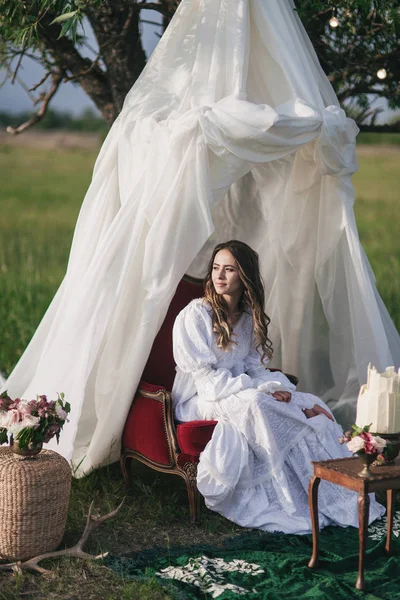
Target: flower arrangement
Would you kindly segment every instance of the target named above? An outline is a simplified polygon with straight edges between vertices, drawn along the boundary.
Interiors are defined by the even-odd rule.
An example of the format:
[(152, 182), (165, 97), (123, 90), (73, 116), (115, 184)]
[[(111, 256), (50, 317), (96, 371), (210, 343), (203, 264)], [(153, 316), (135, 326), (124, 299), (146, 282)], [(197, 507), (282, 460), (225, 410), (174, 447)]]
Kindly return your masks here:
[(36, 400), (26, 400), (18, 398), (13, 401), (5, 391), (0, 396), (0, 444), (7, 443), (12, 437), (21, 450), (37, 446), (49, 442), (55, 435), (58, 443), (61, 430), (68, 419), (68, 414), (70, 410), (70, 404), (64, 401), (64, 393), (58, 394), (58, 399), (49, 401), (45, 395), (37, 396)]
[(387, 446), (386, 440), (369, 432), (370, 425), (361, 428), (356, 425), (352, 425), (352, 430), (345, 432), (343, 436), (338, 439), (341, 444), (345, 443), (350, 451), (360, 456), (365, 454), (370, 455), (375, 455), (378, 462), (385, 462), (386, 458), (385, 454)]

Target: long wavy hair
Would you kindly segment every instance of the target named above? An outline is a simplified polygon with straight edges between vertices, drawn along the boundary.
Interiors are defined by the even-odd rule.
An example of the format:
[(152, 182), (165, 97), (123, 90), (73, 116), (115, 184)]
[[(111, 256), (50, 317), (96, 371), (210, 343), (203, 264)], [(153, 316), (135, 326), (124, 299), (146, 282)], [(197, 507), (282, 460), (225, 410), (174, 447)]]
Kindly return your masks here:
[(205, 297), (212, 309), (212, 318), (213, 330), (217, 336), (217, 346), (227, 351), (234, 341), (232, 338), (233, 330), (228, 320), (228, 306), (222, 295), (216, 293), (212, 280), (213, 267), (216, 254), (220, 251), (225, 249), (230, 251), (237, 263), (239, 275), (243, 285), (243, 292), (239, 302), (239, 309), (241, 313), (247, 309), (252, 313), (256, 348), (260, 353), (263, 361), (272, 357), (273, 352), (272, 343), (268, 336), (268, 327), (270, 320), (264, 311), (265, 294), (264, 287), (260, 272), (258, 255), (249, 245), (237, 240), (232, 240), (219, 244), (215, 247), (209, 263), (207, 273), (204, 281)]

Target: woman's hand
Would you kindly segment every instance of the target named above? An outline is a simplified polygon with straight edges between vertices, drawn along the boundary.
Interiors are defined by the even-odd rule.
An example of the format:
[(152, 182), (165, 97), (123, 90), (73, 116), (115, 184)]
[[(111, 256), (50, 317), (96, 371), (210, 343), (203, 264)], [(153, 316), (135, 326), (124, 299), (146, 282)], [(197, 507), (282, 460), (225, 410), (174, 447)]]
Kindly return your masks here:
[(290, 402), (291, 398), (291, 393), (286, 391), (278, 391), (272, 394), (272, 395), (277, 401), (286, 403)]
[(317, 404), (316, 404), (310, 409), (304, 409), (303, 412), (308, 419), (316, 416), (320, 414), (323, 414), (331, 420), (334, 421), (334, 419), (330, 413), (323, 407)]

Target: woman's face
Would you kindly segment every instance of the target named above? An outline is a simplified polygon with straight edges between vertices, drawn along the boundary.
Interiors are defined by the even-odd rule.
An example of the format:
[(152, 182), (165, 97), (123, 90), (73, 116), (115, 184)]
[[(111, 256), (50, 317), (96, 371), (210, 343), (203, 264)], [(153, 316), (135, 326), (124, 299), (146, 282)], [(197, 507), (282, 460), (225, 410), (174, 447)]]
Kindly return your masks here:
[(212, 280), (216, 293), (218, 294), (230, 296), (240, 296), (243, 290), (243, 285), (240, 278), (238, 266), (236, 260), (228, 249), (222, 249), (215, 255), (212, 272)]

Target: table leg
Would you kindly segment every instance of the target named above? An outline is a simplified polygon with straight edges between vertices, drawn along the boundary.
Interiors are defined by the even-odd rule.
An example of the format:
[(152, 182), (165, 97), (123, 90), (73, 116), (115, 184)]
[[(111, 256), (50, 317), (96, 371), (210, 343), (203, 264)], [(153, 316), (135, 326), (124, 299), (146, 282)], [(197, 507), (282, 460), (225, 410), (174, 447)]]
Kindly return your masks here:
[(369, 517), (369, 509), (370, 501), (368, 493), (365, 491), (358, 498), (359, 533), (359, 566), (357, 582), (355, 587), (360, 590), (365, 590), (364, 573), (365, 556), (367, 543), (367, 532)]
[(309, 568), (314, 568), (318, 566), (319, 544), (319, 529), (318, 506), (318, 488), (320, 481), (320, 477), (313, 476), (310, 480), (308, 489), (309, 497), (308, 499), (309, 503), (310, 512), (312, 528), (313, 549), (311, 558), (308, 564)]
[(387, 490), (387, 535), (385, 549), (386, 553), (390, 555), (392, 552), (392, 543), (393, 525), (393, 521), (394, 509), (395, 503), (396, 491), (391, 490)]

